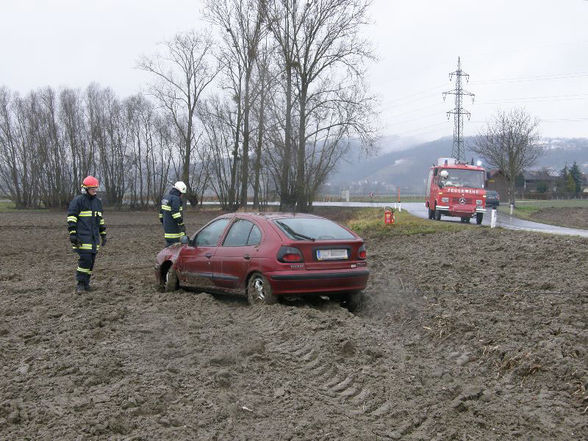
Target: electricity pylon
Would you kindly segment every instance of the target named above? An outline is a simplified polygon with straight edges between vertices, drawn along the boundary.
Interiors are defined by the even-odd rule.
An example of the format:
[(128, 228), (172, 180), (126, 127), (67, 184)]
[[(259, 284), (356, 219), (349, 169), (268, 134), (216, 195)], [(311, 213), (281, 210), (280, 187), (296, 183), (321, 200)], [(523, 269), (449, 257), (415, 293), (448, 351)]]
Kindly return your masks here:
[(472, 93), (463, 89), (462, 84), (462, 78), (465, 78), (467, 83), (469, 80), (469, 75), (461, 70), (461, 66), (460, 57), (458, 57), (458, 65), (457, 70), (449, 74), (450, 81), (452, 81), (454, 76), (456, 77), (455, 89), (449, 91), (443, 92), (443, 100), (445, 101), (447, 94), (455, 95), (455, 108), (447, 113), (448, 120), (453, 113), (454, 117), (454, 125), (453, 138), (452, 157), (456, 158), (459, 161), (465, 161), (465, 151), (463, 137), (463, 115), (467, 116), (469, 121), (471, 117), (471, 113), (463, 108), (463, 96), (471, 96), (473, 104), (475, 94)]

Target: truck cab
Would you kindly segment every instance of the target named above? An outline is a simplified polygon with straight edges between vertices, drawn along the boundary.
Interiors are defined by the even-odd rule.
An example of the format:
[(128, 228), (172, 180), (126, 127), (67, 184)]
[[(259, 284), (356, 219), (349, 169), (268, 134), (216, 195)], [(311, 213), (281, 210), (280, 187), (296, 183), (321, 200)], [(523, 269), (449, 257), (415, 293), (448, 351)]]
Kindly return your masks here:
[(425, 204), (428, 209), (429, 219), (440, 220), (442, 216), (460, 217), (462, 222), (469, 222), (475, 216), (477, 224), (481, 224), (486, 210), (486, 195), (485, 184), (486, 172), (481, 166), (468, 164), (457, 161), (453, 158), (439, 158), (436, 165), (432, 166), (428, 175), (426, 191), (426, 200)]

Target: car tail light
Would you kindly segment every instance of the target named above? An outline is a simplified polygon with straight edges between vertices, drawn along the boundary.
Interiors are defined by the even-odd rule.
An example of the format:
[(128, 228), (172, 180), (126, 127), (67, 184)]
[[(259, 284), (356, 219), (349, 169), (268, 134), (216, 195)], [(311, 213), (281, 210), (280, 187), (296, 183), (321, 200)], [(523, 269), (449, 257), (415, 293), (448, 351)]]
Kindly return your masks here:
[(366, 249), (365, 244), (362, 244), (358, 251), (358, 258), (362, 260), (365, 260), (367, 257), (367, 253)]
[(288, 263), (303, 262), (303, 257), (301, 251), (297, 248), (293, 247), (283, 246), (279, 250), (277, 256), (278, 261)]

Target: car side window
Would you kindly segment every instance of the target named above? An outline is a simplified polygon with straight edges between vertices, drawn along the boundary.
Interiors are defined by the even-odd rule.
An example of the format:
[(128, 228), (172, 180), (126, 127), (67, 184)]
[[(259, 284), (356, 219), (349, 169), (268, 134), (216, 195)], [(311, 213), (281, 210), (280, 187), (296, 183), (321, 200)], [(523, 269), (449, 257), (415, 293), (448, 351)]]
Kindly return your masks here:
[(229, 231), (222, 245), (226, 247), (231, 247), (244, 246), (248, 244), (248, 239), (253, 226), (254, 226), (250, 221), (239, 219), (234, 222)]
[(207, 226), (196, 235), (195, 242), (195, 246), (216, 246), (221, 235), (229, 221), (227, 218), (223, 218), (216, 221)]
[(255, 225), (253, 225), (253, 227), (249, 235), (249, 239), (248, 240), (247, 245), (250, 246), (258, 245), (261, 241), (261, 232), (259, 228)]

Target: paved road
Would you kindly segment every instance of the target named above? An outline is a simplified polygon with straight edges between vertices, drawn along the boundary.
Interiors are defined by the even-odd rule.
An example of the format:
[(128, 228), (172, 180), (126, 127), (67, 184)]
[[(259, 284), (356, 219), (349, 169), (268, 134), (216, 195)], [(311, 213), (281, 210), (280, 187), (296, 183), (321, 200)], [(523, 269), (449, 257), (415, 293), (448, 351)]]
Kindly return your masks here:
[[(514, 230), (521, 230), (564, 235), (575, 235), (584, 237), (588, 237), (588, 230), (569, 228), (550, 225), (524, 220), (501, 213), (497, 213), (497, 226)], [(314, 202), (313, 205), (318, 206), (338, 206), (361, 207), (381, 207), (390, 206), (394, 207), (395, 204), (374, 202), (373, 203), (351, 202)], [(416, 216), (423, 218), (428, 219), (428, 213), (424, 203), (402, 203), (401, 208)], [(441, 221), (450, 222), (460, 222), (460, 218), (450, 217), (442, 217)], [(484, 215), (483, 225), (490, 226), (490, 211)]]

